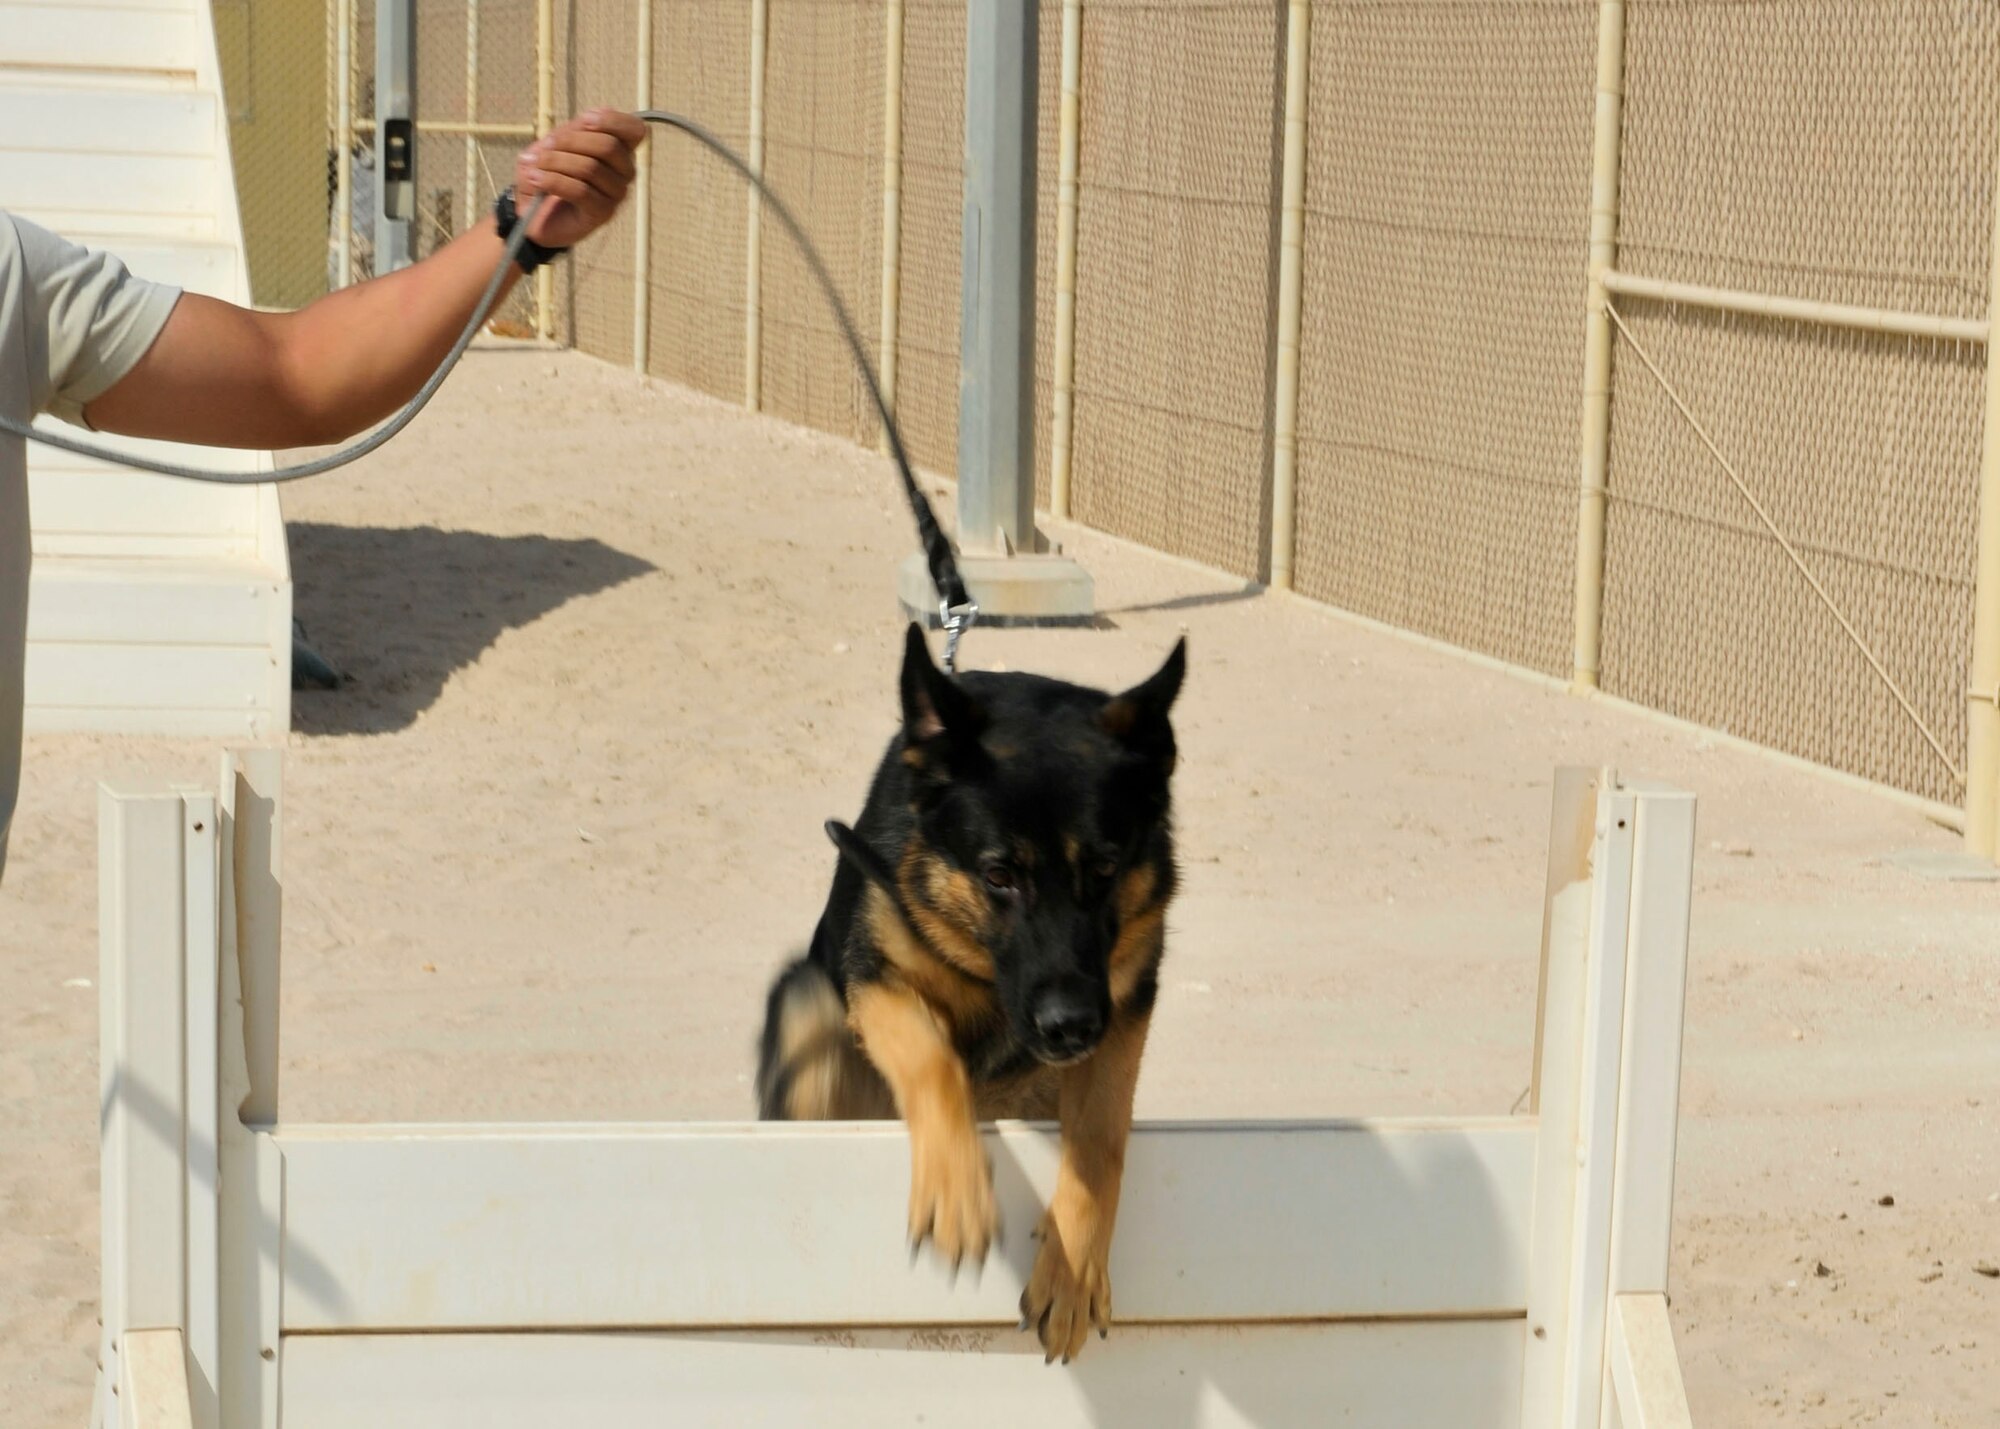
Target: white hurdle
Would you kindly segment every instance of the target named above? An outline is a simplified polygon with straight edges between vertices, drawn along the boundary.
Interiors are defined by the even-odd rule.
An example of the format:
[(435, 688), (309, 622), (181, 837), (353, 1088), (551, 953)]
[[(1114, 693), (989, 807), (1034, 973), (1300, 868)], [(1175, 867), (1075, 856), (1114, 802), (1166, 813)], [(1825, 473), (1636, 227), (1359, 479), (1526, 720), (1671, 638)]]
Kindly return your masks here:
[(1692, 798), (1585, 770), (1556, 778), (1533, 1088), (1526, 1115), (1502, 1118), (1139, 1125), (1133, 1133), (1113, 1269), (1118, 1324), (1071, 1368), (1050, 1368), (1014, 1322), (1036, 1214), (1055, 1181), (1053, 1129), (1006, 1123), (988, 1132), (1008, 1240), (979, 1280), (958, 1283), (902, 1255), (908, 1144), (895, 1124), (292, 1125), (277, 1118), (280, 761), (268, 751), (225, 757), (221, 793), (156, 785), (108, 785), (101, 794), (104, 1338), (94, 1423), (140, 1429), (596, 1425), (1320, 1425), (1668, 1429), (1690, 1423), (1665, 1307), (1694, 822)]

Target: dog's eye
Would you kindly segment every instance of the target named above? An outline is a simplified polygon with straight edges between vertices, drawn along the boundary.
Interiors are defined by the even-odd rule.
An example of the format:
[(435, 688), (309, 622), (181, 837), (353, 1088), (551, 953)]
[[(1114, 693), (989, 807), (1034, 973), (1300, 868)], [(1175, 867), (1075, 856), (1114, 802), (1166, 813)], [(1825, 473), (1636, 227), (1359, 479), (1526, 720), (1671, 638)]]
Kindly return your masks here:
[(1017, 886), (1016, 879), (1012, 870), (1003, 864), (988, 864), (984, 870), (984, 879), (990, 889), (996, 892), (1012, 892)]
[(1116, 876), (1119, 868), (1119, 864), (1116, 858), (1099, 860), (1092, 867), (1092, 874), (1099, 879), (1108, 881)]

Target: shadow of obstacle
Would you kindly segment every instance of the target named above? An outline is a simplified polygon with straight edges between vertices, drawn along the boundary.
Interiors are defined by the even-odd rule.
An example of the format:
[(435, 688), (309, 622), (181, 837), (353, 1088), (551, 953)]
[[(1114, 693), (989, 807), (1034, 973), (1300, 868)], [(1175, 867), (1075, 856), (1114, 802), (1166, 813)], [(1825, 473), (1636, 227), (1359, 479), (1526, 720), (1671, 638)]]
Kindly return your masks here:
[[(114, 1108), (123, 1110), (168, 1158), (178, 1161), (183, 1155), (194, 1170), (192, 1188), (214, 1195), (220, 1150), (212, 1139), (184, 1123), (180, 1109), (169, 1104), (150, 1088), (114, 1074), (100, 1096), (100, 1146), (104, 1142)], [(283, 1276), (290, 1290), (337, 1314), (348, 1306), (348, 1299), (333, 1268), (293, 1239), (283, 1244)], [(259, 1228), (258, 1245), (265, 1247), (276, 1245), (282, 1237), (278, 1228), (267, 1221)]]
[(474, 662), (504, 631), (525, 627), (576, 598), (597, 594), (656, 569), (649, 562), (592, 539), (494, 535), (429, 527), (359, 527), (303, 522), (287, 528), (295, 583), (295, 610), (313, 649), (349, 679), (337, 691), (299, 691), (294, 702), (294, 725), (302, 732), (322, 734), (378, 734), (406, 728), (437, 700), (451, 675)]

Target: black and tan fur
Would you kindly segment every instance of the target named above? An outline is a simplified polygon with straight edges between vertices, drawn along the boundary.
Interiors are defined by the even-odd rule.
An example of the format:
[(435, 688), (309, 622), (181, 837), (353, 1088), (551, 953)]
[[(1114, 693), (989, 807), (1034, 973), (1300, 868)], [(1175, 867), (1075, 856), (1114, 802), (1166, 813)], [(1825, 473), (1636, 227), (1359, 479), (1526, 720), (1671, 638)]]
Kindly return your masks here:
[(1028, 674), (942, 674), (915, 626), (908, 633), (901, 684), (904, 728), (890, 744), (856, 826), (828, 825), (842, 855), (809, 953), (782, 972), (769, 996), (757, 1081), (761, 1115), (768, 1119), (903, 1118), (913, 1147), (909, 1231), (913, 1248), (929, 1238), (947, 1262), (982, 1261), (998, 1229), (992, 1179), (976, 1126), (992, 1118), (1060, 1119), (1062, 1162), (1021, 1311), (1050, 1358), (1075, 1356), (1092, 1326), (1104, 1334), (1111, 1318), (1108, 1266), (1138, 1071), (1158, 985), (1166, 909), (1176, 887), (1168, 791), (1177, 756), (1169, 715), (1186, 667), (1179, 645), (1153, 678), (1119, 696)]

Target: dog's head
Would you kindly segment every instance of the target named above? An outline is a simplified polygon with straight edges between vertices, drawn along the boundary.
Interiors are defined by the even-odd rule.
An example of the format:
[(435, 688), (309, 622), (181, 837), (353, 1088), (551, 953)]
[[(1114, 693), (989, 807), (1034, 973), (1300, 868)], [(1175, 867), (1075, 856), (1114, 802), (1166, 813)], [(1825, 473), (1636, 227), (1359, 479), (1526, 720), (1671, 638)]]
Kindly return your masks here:
[(915, 826), (896, 877), (910, 916), (933, 949), (971, 975), (992, 982), (1014, 1038), (1041, 1062), (1058, 1066), (1088, 1056), (1104, 1034), (1114, 1004), (1151, 996), (1158, 927), (1175, 880), (1169, 824), (1176, 747), (1169, 715), (1185, 674), (1185, 644), (1178, 644), (1157, 673), (1132, 689), (1115, 695), (1032, 675), (975, 673), (954, 680), (934, 664), (920, 629), (909, 630), (901, 681), (903, 720), (901, 759), (908, 768)]

